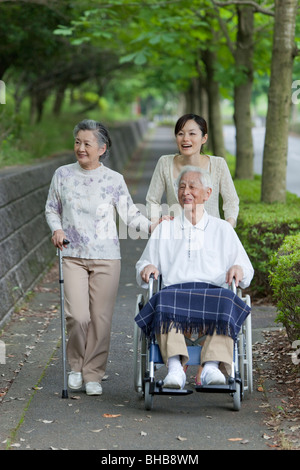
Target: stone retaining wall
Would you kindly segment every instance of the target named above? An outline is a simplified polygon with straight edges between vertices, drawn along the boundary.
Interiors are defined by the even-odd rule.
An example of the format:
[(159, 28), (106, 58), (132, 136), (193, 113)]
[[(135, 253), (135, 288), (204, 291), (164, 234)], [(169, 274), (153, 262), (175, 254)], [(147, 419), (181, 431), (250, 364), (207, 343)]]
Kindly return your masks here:
[[(56, 168), (62, 165), (75, 161), (73, 154), (71, 151), (70, 154), (47, 160), (42, 163), (31, 166), (10, 169), (0, 171), (0, 326), (9, 318), (16, 305), (34, 285), (42, 273), (47, 269), (54, 258), (56, 251), (50, 240), (50, 232), (44, 216), (45, 204), (51, 179)], [(143, 120), (124, 124), (109, 129), (113, 143), (110, 152), (110, 157), (104, 164), (115, 170), (121, 172), (127, 161), (137, 148), (147, 129), (147, 122)]]

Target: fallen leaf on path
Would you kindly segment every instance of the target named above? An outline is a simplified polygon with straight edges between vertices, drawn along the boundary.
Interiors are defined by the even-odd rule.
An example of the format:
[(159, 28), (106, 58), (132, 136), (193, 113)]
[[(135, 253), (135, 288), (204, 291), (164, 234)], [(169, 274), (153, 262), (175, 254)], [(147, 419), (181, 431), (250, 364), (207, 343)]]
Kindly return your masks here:
[(112, 414), (106, 413), (102, 415), (104, 418), (114, 418), (119, 417), (122, 415), (120, 414)]

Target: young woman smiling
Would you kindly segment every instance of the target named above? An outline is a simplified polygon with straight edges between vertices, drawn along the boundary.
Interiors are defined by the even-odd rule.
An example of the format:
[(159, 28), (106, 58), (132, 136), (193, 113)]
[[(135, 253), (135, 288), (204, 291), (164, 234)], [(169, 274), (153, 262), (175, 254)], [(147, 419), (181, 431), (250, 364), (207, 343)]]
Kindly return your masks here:
[(207, 125), (205, 120), (200, 116), (193, 114), (186, 114), (179, 118), (175, 126), (175, 136), (178, 149), (178, 153), (174, 154), (161, 156), (157, 164), (152, 177), (146, 197), (147, 212), (149, 219), (154, 220), (161, 215), (161, 200), (164, 193), (166, 193), (167, 204), (169, 207), (169, 213), (175, 216), (179, 214), (181, 209), (178, 200), (177, 195), (176, 180), (183, 167), (187, 165), (197, 166), (210, 173), (213, 186), (211, 197), (205, 204), (205, 209), (209, 214), (220, 218), (219, 203), (219, 194), (223, 198), (223, 204), (224, 218), (235, 228), (239, 210), (239, 201), (227, 163), (223, 157), (211, 156), (203, 153), (203, 145), (208, 141)]

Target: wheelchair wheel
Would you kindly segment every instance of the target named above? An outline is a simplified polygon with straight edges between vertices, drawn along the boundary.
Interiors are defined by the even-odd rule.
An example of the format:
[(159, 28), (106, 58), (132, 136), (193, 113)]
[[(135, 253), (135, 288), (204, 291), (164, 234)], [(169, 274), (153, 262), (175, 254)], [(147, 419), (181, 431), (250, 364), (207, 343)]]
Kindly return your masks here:
[(241, 407), (242, 393), (241, 388), (241, 384), (238, 382), (236, 382), (236, 391), (233, 395), (233, 407), (234, 411), (239, 411)]
[[(246, 346), (245, 345), (246, 349), (247, 371), (247, 391), (250, 395), (253, 391), (253, 362), (252, 341), (252, 330), (251, 315), (249, 315), (246, 320), (245, 334)], [(246, 301), (249, 306), (250, 304), (250, 298), (248, 295)]]
[(150, 410), (152, 409), (153, 405), (153, 394), (150, 394), (150, 383), (148, 380), (146, 383), (145, 381), (144, 394), (144, 399), (145, 409), (149, 411)]
[[(134, 338), (133, 342), (134, 352), (133, 356), (134, 380), (134, 387), (136, 392), (141, 393), (143, 392), (143, 380), (145, 373), (145, 361), (146, 343), (145, 338), (142, 337), (140, 329), (136, 323), (134, 325)], [(142, 294), (139, 294), (137, 298), (135, 317), (139, 313), (140, 309), (144, 304), (144, 299)]]
[(253, 393), (253, 379), (252, 356), (252, 340), (251, 321), (250, 314), (243, 325), (241, 333), (239, 337), (239, 347), (238, 345), (239, 353), (239, 369), (242, 382), (242, 396)]

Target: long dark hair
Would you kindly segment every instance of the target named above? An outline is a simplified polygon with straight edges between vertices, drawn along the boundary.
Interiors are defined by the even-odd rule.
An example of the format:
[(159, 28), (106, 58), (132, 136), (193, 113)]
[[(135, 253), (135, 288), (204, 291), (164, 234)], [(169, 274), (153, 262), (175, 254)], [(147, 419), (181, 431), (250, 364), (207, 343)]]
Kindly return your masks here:
[(195, 114), (190, 113), (184, 115), (179, 118), (175, 125), (175, 129), (174, 130), (175, 136), (180, 132), (185, 125), (187, 121), (192, 120), (196, 122), (200, 129), (203, 135), (208, 134), (207, 125), (207, 124), (204, 118)]

